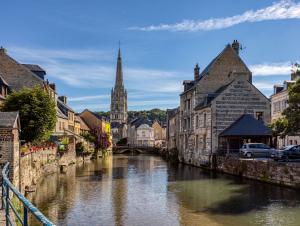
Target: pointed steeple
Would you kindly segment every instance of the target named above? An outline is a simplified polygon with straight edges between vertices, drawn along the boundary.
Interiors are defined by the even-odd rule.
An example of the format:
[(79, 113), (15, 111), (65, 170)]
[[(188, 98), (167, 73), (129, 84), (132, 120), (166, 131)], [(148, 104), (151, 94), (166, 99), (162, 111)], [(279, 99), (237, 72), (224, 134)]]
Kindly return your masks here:
[(117, 64), (116, 75), (115, 88), (118, 87), (123, 87), (123, 79), (122, 64), (121, 53), (120, 46), (118, 52)]

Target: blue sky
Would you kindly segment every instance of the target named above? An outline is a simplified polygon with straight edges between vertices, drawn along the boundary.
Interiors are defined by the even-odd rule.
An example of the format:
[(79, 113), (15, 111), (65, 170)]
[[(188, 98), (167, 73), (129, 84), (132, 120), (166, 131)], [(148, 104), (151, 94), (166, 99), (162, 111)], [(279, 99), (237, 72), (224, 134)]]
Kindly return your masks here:
[(267, 96), (271, 95), (273, 83), (280, 83), (290, 78), (291, 62), (300, 61), (299, 41), (300, 33), (300, 1), (285, 0), (281, 1), (253, 0), (238, 1), (234, 0), (220, 1), (215, 0), (205, 1), (192, 0), (188, 1), (160, 0), (142, 1), (138, 0), (116, 1), (103, 1), (99, 0), (79, 1), (70, 0), (16, 1), (12, 0), (1, 3), (0, 26), (0, 44), (8, 49), (8, 54), (20, 62), (38, 64), (46, 70), (49, 81), (56, 83), (59, 95), (67, 95), (69, 104), (78, 112), (86, 108), (97, 111), (105, 111), (109, 109), (111, 88), (114, 84), (116, 61), (119, 39), (121, 43), (125, 84), (128, 91), (128, 104), (130, 110), (149, 109), (156, 107), (164, 109), (176, 107), (179, 103), (179, 94), (182, 89), (182, 80), (193, 78), (193, 67), (198, 62), (201, 70), (223, 49), (226, 44), (237, 38), (245, 49), (239, 54), (252, 71), (254, 84)]

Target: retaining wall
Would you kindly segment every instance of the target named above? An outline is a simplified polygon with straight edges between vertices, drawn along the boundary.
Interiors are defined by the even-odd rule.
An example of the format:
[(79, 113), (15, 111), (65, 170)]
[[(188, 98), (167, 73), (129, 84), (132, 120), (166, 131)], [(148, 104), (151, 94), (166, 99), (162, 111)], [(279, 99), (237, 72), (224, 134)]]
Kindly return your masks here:
[(252, 179), (258, 180), (270, 183), (298, 188), (300, 188), (300, 164), (296, 163), (276, 162), (272, 160), (255, 160), (241, 159), (226, 157), (217, 157), (216, 162), (215, 168), (217, 171), (239, 176)]

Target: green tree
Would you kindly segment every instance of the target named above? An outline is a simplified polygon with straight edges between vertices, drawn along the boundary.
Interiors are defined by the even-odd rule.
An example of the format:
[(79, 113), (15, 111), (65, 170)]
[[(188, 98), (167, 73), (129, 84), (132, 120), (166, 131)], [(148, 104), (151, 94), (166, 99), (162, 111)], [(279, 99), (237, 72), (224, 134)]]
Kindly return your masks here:
[(287, 134), (295, 134), (300, 132), (300, 80), (299, 78), (295, 85), (291, 86), (289, 90), (289, 107), (284, 110), (283, 114), (287, 120), (286, 133)]
[(288, 124), (288, 122), (286, 118), (280, 118), (278, 119), (273, 121), (270, 126), (272, 130), (273, 135), (274, 137), (281, 136), (279, 137), (284, 137), (286, 133), (286, 129)]
[(2, 111), (19, 111), (21, 126), (21, 132), (20, 137), (27, 142), (38, 142), (47, 140), (55, 127), (56, 121), (56, 112), (55, 103), (43, 89), (38, 86), (32, 89), (25, 88), (20, 91), (11, 93), (7, 98), (4, 103), (2, 107)]

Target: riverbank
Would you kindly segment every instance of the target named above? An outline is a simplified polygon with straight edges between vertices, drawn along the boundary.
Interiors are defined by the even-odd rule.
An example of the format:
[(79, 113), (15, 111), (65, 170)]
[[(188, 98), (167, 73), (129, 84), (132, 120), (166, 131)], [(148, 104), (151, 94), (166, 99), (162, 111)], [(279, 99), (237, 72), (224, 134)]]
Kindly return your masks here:
[(300, 167), (299, 163), (294, 163), (278, 162), (268, 159), (264, 160), (256, 159), (242, 159), (230, 157), (225, 157), (218, 156), (216, 159), (216, 164), (213, 168), (218, 172), (220, 172), (255, 180), (277, 185), (291, 187), (296, 189), (300, 189)]

